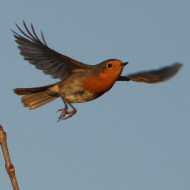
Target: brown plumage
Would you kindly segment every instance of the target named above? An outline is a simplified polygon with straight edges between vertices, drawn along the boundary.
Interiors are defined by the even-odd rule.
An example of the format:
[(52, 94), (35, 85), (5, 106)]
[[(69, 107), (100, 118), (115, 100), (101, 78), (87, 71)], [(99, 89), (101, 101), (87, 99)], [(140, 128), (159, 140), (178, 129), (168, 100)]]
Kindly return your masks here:
[(29, 107), (30, 109), (34, 109), (52, 101), (58, 97), (59, 97), (58, 95), (51, 93), (48, 92), (48, 90), (51, 86), (52, 88), (54, 84), (50, 84), (52, 85), (43, 86), (43, 87), (25, 88), (18, 88), (14, 89), (14, 92), (18, 95), (24, 95), (21, 99), (21, 100), (25, 107)]
[[(76, 112), (76, 110), (71, 103), (77, 103), (89, 101), (97, 98), (112, 88), (112, 87), (116, 81), (130, 81), (152, 83), (168, 80), (176, 74), (183, 65), (179, 63), (156, 70), (141, 72), (125, 76), (120, 76), (123, 70), (123, 68), (128, 62), (123, 62), (117, 59), (109, 59), (96, 65), (88, 65), (61, 54), (48, 47), (42, 32), (41, 34), (42, 40), (39, 39), (31, 23), (31, 32), (27, 27), (24, 21), (23, 22), (25, 32), (17, 25), (16, 25), (22, 35), (19, 34), (13, 31), (21, 55), (38, 69), (43, 70), (44, 73), (49, 75), (53, 78), (58, 78), (61, 80), (56, 83), (44, 86), (31, 88), (18, 88), (14, 89), (14, 92), (19, 95), (23, 95), (21, 100), (25, 107), (29, 107), (30, 109), (34, 109), (43, 105), (59, 97), (61, 97), (64, 103), (65, 108), (58, 110), (62, 112), (58, 119), (66, 119), (73, 116)], [(72, 107), (72, 111), (68, 111), (68, 106)]]

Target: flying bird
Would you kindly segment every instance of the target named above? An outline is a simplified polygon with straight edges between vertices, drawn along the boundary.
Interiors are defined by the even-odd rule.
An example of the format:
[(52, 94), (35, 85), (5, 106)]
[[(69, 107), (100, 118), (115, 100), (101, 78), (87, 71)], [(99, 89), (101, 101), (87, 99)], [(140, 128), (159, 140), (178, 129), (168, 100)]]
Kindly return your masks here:
[[(182, 66), (182, 63), (174, 63), (173, 65), (164, 67), (158, 70), (144, 71), (125, 76), (121, 76), (124, 66), (128, 64), (128, 62), (123, 62), (117, 59), (108, 59), (96, 65), (89, 65), (81, 62), (59, 53), (47, 46), (43, 33), (41, 31), (41, 40), (37, 35), (32, 24), (30, 30), (26, 25), (23, 20), (24, 31), (16, 24), (20, 34), (14, 31), (13, 32), (16, 41), (21, 55), (38, 69), (42, 70), (46, 74), (51, 75), (51, 77), (61, 79), (58, 82), (44, 86), (29, 88), (15, 88), (14, 92), (19, 95), (23, 96), (21, 100), (25, 107), (29, 107), (29, 109), (34, 109), (52, 101), (60, 96), (64, 103), (64, 108), (57, 111), (61, 113), (58, 120), (71, 118), (77, 112), (76, 108), (71, 103), (80, 103), (94, 100), (110, 90), (116, 81), (130, 81), (152, 83), (162, 82), (171, 78), (177, 73)], [(71, 109), (69, 112), (69, 105)]]

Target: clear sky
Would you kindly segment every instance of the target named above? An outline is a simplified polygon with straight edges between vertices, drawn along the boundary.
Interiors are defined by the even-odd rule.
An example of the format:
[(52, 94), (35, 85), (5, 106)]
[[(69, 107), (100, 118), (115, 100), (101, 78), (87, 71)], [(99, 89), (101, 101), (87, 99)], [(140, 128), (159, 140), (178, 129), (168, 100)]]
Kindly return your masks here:
[[(23, 0), (1, 0), (0, 13), (0, 22), (1, 26), (0, 45), (1, 52), (0, 59), (1, 66), (0, 73), (0, 86), (1, 90), (0, 99), (0, 122), (8, 134), (8, 145), (20, 188), (30, 190), (36, 189), (43, 190), (61, 189), (72, 190), (116, 190), (120, 189), (141, 190), (161, 190), (165, 189), (180, 190), (178, 189), (189, 190), (190, 180), (190, 85), (190, 0), (98, 0), (94, 1), (80, 0), (45, 1), (35, 0), (31, 1)], [(116, 58), (129, 62), (122, 74), (145, 70), (154, 69), (177, 62), (182, 62), (184, 66), (177, 76), (170, 81), (153, 85), (131, 82), (119, 82), (107, 93), (98, 99), (87, 103), (74, 105), (78, 111), (74, 117), (65, 121), (57, 122), (57, 110), (64, 106), (60, 98), (35, 110), (29, 110), (20, 103), (20, 97), (12, 92), (12, 88), (38, 86), (52, 83), (56, 81), (35, 68), (21, 57), (14, 41), (11, 29), (16, 30), (15, 23), (22, 25), (23, 18), (28, 23), (33, 23), (37, 32), (43, 29), (48, 45), (61, 53), (88, 64), (95, 64), (110, 58)], [(12, 188), (4, 166), (4, 161), (0, 150), (0, 190), (7, 190)]]

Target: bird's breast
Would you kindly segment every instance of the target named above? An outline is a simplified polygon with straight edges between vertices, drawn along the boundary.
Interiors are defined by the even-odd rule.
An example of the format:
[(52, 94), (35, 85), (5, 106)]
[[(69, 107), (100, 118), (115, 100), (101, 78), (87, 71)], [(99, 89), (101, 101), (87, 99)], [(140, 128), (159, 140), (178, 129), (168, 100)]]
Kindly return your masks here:
[(94, 75), (91, 76), (87, 79), (83, 81), (83, 88), (89, 92), (97, 95), (98, 96), (99, 96), (106, 92), (112, 87), (116, 80), (116, 79), (109, 77), (101, 77)]

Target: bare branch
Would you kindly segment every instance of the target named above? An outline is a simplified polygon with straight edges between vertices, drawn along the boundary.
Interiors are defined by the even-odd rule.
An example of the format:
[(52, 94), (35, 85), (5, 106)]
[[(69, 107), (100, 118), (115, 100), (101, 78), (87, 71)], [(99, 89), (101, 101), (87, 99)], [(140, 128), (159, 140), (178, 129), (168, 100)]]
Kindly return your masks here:
[(5, 131), (4, 131), (2, 126), (0, 124), (0, 144), (2, 148), (2, 150), (4, 157), (5, 161), (5, 165), (7, 172), (9, 176), (14, 190), (19, 190), (19, 187), (16, 179), (15, 170), (13, 164), (12, 165), (11, 161), (7, 145), (7, 136)]

